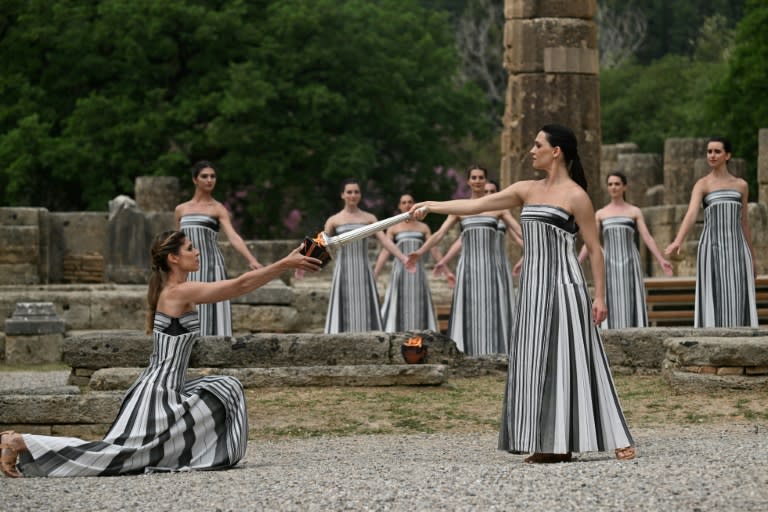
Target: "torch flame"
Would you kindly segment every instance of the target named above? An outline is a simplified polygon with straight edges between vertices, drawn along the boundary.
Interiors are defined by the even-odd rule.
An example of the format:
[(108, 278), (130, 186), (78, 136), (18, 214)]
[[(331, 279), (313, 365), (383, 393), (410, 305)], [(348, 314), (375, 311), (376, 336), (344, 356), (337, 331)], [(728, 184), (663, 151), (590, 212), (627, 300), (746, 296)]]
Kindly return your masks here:
[(321, 247), (325, 247), (325, 241), (323, 236), (323, 232), (321, 230), (316, 236), (313, 240), (313, 241)]
[(422, 339), (420, 336), (416, 336), (407, 340), (404, 344), (405, 346), (420, 347), (422, 346)]

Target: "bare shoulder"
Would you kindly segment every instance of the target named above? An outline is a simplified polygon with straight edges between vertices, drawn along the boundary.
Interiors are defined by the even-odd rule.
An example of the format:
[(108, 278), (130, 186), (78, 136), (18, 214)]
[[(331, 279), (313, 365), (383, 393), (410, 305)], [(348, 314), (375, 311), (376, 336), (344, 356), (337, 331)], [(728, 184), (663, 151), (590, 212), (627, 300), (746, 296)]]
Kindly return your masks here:
[(369, 212), (361, 211), (361, 212), (366, 223), (373, 223), (377, 221), (377, 220), (376, 216)]

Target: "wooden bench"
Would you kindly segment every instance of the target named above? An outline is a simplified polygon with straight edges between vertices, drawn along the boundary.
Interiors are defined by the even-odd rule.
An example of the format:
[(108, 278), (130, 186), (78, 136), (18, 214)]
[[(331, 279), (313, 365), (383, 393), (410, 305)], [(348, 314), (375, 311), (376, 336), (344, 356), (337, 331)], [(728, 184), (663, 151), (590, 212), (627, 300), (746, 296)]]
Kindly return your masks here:
[[(696, 281), (695, 277), (656, 277), (645, 279), (649, 324), (653, 326), (693, 326), (695, 310), (695, 291)], [(756, 297), (758, 318), (759, 324), (768, 324), (768, 275), (762, 275), (756, 277)]]
[(451, 308), (451, 304), (439, 304), (434, 307), (436, 307), (436, 311), (438, 327), (439, 332), (444, 334), (448, 334), (448, 330), (450, 318)]

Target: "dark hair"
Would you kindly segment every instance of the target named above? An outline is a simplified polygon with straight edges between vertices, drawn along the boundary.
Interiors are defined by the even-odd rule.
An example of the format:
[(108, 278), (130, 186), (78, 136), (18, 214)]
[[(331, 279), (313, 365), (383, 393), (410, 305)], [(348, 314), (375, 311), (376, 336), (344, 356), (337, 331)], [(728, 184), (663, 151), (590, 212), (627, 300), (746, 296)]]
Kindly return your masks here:
[(398, 202), (405, 196), (409, 196), (415, 203), (415, 197), (412, 193), (408, 192), (402, 192), (399, 197)]
[(722, 143), (724, 151), (727, 153), (733, 153), (732, 149), (732, 145), (729, 139), (728, 139), (724, 137), (718, 136), (716, 137), (710, 137), (708, 141), (708, 143), (713, 142), (718, 142)]
[(147, 333), (151, 333), (160, 292), (164, 284), (166, 275), (169, 271), (168, 258), (168, 254), (178, 254), (182, 246), (186, 240), (186, 235), (181, 231), (166, 231), (157, 235), (150, 249), (151, 271), (147, 295), (148, 308), (146, 322)]
[(547, 140), (552, 147), (560, 147), (563, 153), (566, 165), (570, 173), (570, 177), (586, 191), (587, 189), (587, 182), (578, 152), (577, 144), (577, 140), (572, 130), (564, 126), (557, 124), (549, 124), (542, 127), (541, 129), (546, 135)]
[(191, 171), (192, 178), (197, 178), (201, 171), (207, 168), (210, 168), (217, 172), (215, 167), (210, 161), (202, 160), (196, 163), (192, 166)]
[[(619, 178), (622, 183), (622, 184), (626, 186), (628, 182), (626, 175), (622, 172), (618, 171), (614, 171), (610, 173), (607, 175), (606, 180), (607, 182), (607, 179), (613, 176)], [(623, 195), (623, 199), (626, 200), (626, 192), (624, 192)]]
[(360, 189), (362, 193), (362, 187), (358, 179), (354, 178), (347, 178), (341, 182), (340, 192), (342, 192), (343, 193), (347, 185), (356, 184)]
[(495, 189), (496, 187), (496, 192), (500, 191), (500, 188), (499, 184), (496, 180), (487, 180), (487, 183), (490, 184), (494, 185)]
[(487, 169), (479, 165), (472, 165), (467, 168), (466, 174), (466, 178), (469, 179), (471, 175), (471, 171), (475, 170), (479, 170), (483, 171), (485, 177), (487, 178), (488, 174), (488, 173)]

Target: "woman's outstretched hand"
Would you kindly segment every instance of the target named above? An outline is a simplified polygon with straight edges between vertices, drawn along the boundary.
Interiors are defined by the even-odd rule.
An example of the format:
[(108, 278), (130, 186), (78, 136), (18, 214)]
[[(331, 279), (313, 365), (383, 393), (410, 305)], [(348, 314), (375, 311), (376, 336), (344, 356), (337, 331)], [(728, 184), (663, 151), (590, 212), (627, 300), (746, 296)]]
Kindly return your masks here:
[(429, 210), (427, 206), (427, 202), (421, 202), (413, 205), (409, 212), (412, 219), (419, 220), (423, 220), (429, 212)]
[(674, 254), (675, 256), (679, 256), (680, 254), (680, 243), (676, 242), (671, 242), (667, 247), (664, 252), (665, 256), (669, 256)]
[(284, 264), (289, 268), (299, 271), (305, 271), (316, 272), (321, 270), (322, 262), (318, 259), (309, 256), (303, 255), (299, 252), (302, 247), (302, 245), (292, 251), (290, 254), (283, 259)]
[(660, 264), (665, 275), (670, 276), (674, 275), (673, 274), (673, 266), (668, 260), (664, 259), (660, 262)]

